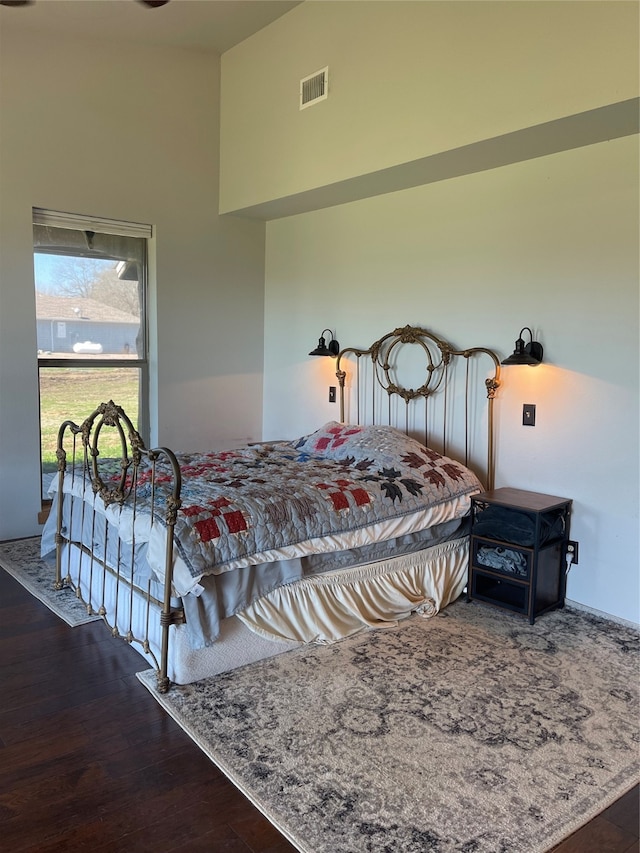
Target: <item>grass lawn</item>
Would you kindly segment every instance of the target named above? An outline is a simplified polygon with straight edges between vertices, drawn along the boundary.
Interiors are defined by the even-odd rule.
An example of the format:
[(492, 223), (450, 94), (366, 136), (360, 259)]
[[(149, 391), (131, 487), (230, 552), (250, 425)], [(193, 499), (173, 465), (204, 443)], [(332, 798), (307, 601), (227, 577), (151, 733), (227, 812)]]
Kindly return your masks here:
[[(40, 368), (41, 433), (42, 437), (42, 468), (44, 473), (57, 470), (56, 452), (58, 429), (63, 421), (69, 419), (79, 424), (94, 411), (97, 406), (110, 400), (122, 407), (136, 428), (138, 427), (138, 407), (139, 371), (138, 367), (126, 368), (55, 368)], [(101, 455), (108, 456), (110, 451), (120, 455), (120, 443), (116, 431), (103, 431), (100, 437)]]

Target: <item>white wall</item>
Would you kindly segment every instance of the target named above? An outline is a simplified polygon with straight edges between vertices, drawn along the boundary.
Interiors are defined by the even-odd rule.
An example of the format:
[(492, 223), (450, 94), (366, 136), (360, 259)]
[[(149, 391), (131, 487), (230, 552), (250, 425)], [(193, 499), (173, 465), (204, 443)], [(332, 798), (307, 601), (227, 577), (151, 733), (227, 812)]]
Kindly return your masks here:
[(180, 449), (208, 446), (230, 446), (261, 436), (264, 224), (218, 217), (219, 57), (205, 53), (140, 47), (27, 32), (3, 21), (0, 45), (1, 115), (0, 146), (0, 539), (38, 533), (37, 516), (40, 507), (38, 401), (31, 221), (32, 206), (153, 224), (156, 233), (152, 249), (152, 372), (155, 378), (152, 440)]
[[(339, 195), (343, 182), (367, 176), (376, 187), (382, 171), (387, 181), (407, 179), (405, 166), (449, 151), (638, 96), (638, 3), (608, 1), (600, 2), (505, 2), (501, 0), (425, 2), (410, 0), (341, 0), (337, 2), (305, 2), (223, 55), (221, 114), (221, 211), (237, 211), (285, 197), (292, 206), (301, 201), (295, 197), (317, 188)], [(329, 66), (329, 98), (300, 112), (298, 100), (299, 79)], [(448, 159), (430, 167), (443, 169)]]
[[(337, 407), (327, 403), (327, 386), (335, 383), (333, 360), (305, 357), (324, 326), (334, 329), (342, 346), (365, 346), (389, 330), (407, 323), (426, 326), (461, 347), (484, 344), (503, 356), (510, 354), (521, 326), (530, 325), (545, 348), (545, 363), (537, 368), (504, 368), (497, 404), (497, 486), (509, 485), (574, 499), (572, 537), (580, 542), (580, 564), (570, 572), (568, 597), (586, 605), (636, 622), (640, 621), (638, 557), (638, 200), (638, 137), (632, 137), (399, 193), (272, 222), (267, 227), (265, 338), (264, 435), (269, 438), (298, 436), (337, 416)], [(522, 403), (537, 405), (536, 427), (522, 426)]]
[[(545, 365), (522, 373), (505, 370), (499, 409), (499, 482), (574, 498), (573, 536), (581, 542), (580, 565), (570, 574), (569, 597), (618, 616), (638, 621), (638, 137), (626, 138), (269, 223), (267, 228), (265, 296), (262, 277), (264, 225), (218, 218), (217, 59), (203, 54), (39, 37), (4, 26), (0, 36), (0, 479), (0, 539), (34, 533), (39, 502), (36, 351), (30, 219), (32, 205), (153, 223), (157, 234), (152, 261), (156, 314), (157, 438), (170, 446), (226, 446), (260, 434), (262, 348), (264, 331), (264, 435), (268, 438), (299, 435), (336, 413), (326, 401), (326, 386), (334, 383), (330, 360), (305, 357), (324, 326), (334, 327), (342, 344), (366, 344), (395, 325), (421, 323), (462, 345), (484, 343), (507, 355), (521, 326), (530, 324), (545, 347)], [(345, 76), (362, 43), (324, 24), (323, 42), (299, 15), (333, 14), (342, 3), (310, 3), (297, 8), (224, 58), (242, 58), (233, 73), (268, 76), (266, 60), (295, 67), (295, 79), (325, 63), (311, 51), (330, 43)], [(620, 27), (621, 6), (637, 17), (637, 4), (567, 3), (550, 6), (617, 9), (600, 27), (576, 25), (582, 39), (601, 31), (605, 51), (588, 53), (609, 58), (618, 72), (598, 75), (607, 92), (580, 71), (557, 80), (565, 103), (597, 105), (630, 96), (626, 80), (631, 30), (636, 62), (631, 88), (637, 92), (637, 27)], [(264, 175), (256, 199), (302, 189), (293, 155), (308, 164), (311, 152), (274, 145), (271, 136), (287, 129), (278, 112), (264, 111), (258, 123), (237, 104), (245, 134), (257, 133), (275, 161), (257, 161)], [(341, 125), (354, 144), (347, 175), (371, 147), (397, 161), (409, 155), (406, 126), (391, 149), (367, 132), (374, 114), (352, 109)], [(321, 145), (313, 181), (333, 179), (336, 161), (323, 162)], [(538, 405), (538, 426), (520, 427), (522, 402)], [(535, 120), (548, 114), (542, 100), (521, 107)], [(377, 44), (382, 36), (371, 19), (364, 44)], [(443, 105), (451, 77), (438, 75)], [(377, 3), (356, 3), (363, 21)], [(391, 45), (401, 55), (403, 43), (397, 32)], [(546, 4), (513, 3), (498, 7), (540, 7)]]
[[(580, 564), (569, 573), (568, 598), (627, 620), (640, 622), (639, 545), (638, 378), (639, 204), (638, 133), (452, 179), (269, 222), (267, 229), (265, 330), (264, 437), (300, 436), (338, 413), (327, 401), (327, 386), (335, 383), (330, 360), (305, 357), (323, 327), (333, 328), (342, 345), (366, 345), (395, 326), (407, 323), (427, 326), (459, 346), (486, 345), (507, 356), (522, 325), (530, 325), (545, 348), (545, 364), (535, 369), (504, 369), (498, 409), (498, 485), (511, 485), (574, 499), (572, 536), (580, 542)], [(553, 4), (578, 14), (574, 36), (591, 45), (586, 54), (619, 69), (614, 43), (628, 60), (622, 76), (601, 74), (597, 102), (638, 93), (637, 25), (630, 40), (623, 23), (627, 13), (637, 22), (637, 4)], [(235, 73), (265, 60), (267, 43), (278, 46), (275, 70), (295, 64), (309, 43), (308, 20), (338, 14), (330, 4), (304, 4), (224, 57), (223, 91), (228, 67)], [(342, 141), (358, 138), (365, 159), (370, 146), (380, 154), (377, 135), (369, 131), (373, 107), (353, 111), (347, 128), (327, 137), (328, 161), (310, 167), (314, 180), (335, 172), (330, 152)], [(585, 107), (596, 90), (567, 67), (555, 83), (565, 108)], [(338, 36), (330, 64), (352, 71), (348, 61), (362, 48)], [(283, 175), (297, 155), (285, 144), (279, 161), (268, 142), (270, 174)], [(541, 102), (534, 98), (519, 105), (519, 121), (541, 120)], [(538, 30), (540, 70), (553, 97), (553, 81), (545, 76), (548, 43)], [(522, 427), (522, 403), (537, 404), (537, 426)], [(545, 4), (498, 4), (522, 10), (529, 24), (533, 6), (546, 15)], [(363, 20), (378, 4), (362, 3), (360, 17), (369, 37), (373, 24)], [(382, 136), (391, 99), (390, 95), (378, 107)], [(290, 189), (305, 190), (293, 162)], [(595, 28), (592, 14), (604, 14), (605, 7), (613, 12)], [(400, 142), (388, 154), (390, 159), (407, 150)], [(445, 98), (449, 79), (440, 75), (441, 93)], [(494, 69), (499, 94), (504, 70)], [(404, 60), (390, 48), (385, 61)], [(272, 109), (278, 117), (285, 109), (280, 102)], [(252, 116), (244, 114), (244, 129), (251, 126)], [(607, 55), (595, 49), (600, 36)], [(262, 183), (263, 194), (279, 191)]]

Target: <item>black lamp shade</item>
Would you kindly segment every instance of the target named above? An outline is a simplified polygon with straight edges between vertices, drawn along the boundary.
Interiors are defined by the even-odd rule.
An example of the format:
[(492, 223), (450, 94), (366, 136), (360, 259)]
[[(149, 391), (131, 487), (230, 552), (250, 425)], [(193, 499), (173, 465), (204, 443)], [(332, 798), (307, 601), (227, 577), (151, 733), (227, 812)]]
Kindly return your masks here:
[[(339, 352), (339, 342), (334, 338), (332, 333), (329, 329), (325, 329), (319, 339), (317, 347), (308, 354), (311, 356), (325, 356), (336, 357)], [(331, 335), (331, 339), (327, 345), (324, 335), (326, 331)]]
[[(542, 362), (543, 356), (543, 346), (533, 340), (532, 333), (528, 327), (524, 327), (515, 343), (515, 348), (513, 354), (501, 361), (502, 365), (520, 365), (537, 366)], [(528, 331), (530, 336), (530, 342), (525, 344), (522, 335), (524, 331)]]

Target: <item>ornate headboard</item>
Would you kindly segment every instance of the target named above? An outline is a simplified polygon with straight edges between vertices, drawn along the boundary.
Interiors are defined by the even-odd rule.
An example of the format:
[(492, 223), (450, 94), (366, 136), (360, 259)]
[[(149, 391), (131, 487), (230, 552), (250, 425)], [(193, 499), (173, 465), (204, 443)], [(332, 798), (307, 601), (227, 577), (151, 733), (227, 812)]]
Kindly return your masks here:
[(438, 451), (461, 461), (475, 472), (488, 489), (493, 488), (495, 473), (494, 398), (500, 383), (500, 363), (496, 353), (485, 347), (457, 348), (424, 328), (407, 325), (389, 332), (365, 349), (351, 347), (341, 350), (337, 358), (336, 372), (340, 391), (340, 420), (359, 423), (384, 423), (394, 425)]

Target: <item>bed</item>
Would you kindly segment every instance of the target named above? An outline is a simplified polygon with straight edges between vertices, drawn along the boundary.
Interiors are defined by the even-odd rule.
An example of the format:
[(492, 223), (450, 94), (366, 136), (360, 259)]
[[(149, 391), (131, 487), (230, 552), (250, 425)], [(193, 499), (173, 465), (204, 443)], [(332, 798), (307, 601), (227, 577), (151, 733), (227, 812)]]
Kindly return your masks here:
[[(111, 400), (100, 404), (81, 425), (66, 419), (58, 433), (58, 475), (52, 489), (53, 506), (42, 535), (42, 555), (56, 555), (56, 588), (71, 587), (92, 614), (100, 615), (112, 633), (145, 654), (156, 671), (158, 689), (164, 693), (172, 683), (188, 683), (309, 643), (332, 643), (363, 630), (391, 625), (415, 612), (429, 618), (461, 595), (466, 583), (468, 559), (468, 520), (471, 496), (494, 485), (494, 440), (493, 403), (499, 384), (499, 358), (485, 346), (459, 349), (422, 327), (406, 326), (393, 330), (366, 348), (347, 348), (338, 353), (339, 418), (292, 440), (265, 442), (222, 452), (176, 453), (168, 448), (147, 449), (125, 411)], [(120, 453), (101, 453), (108, 434), (115, 434)]]

